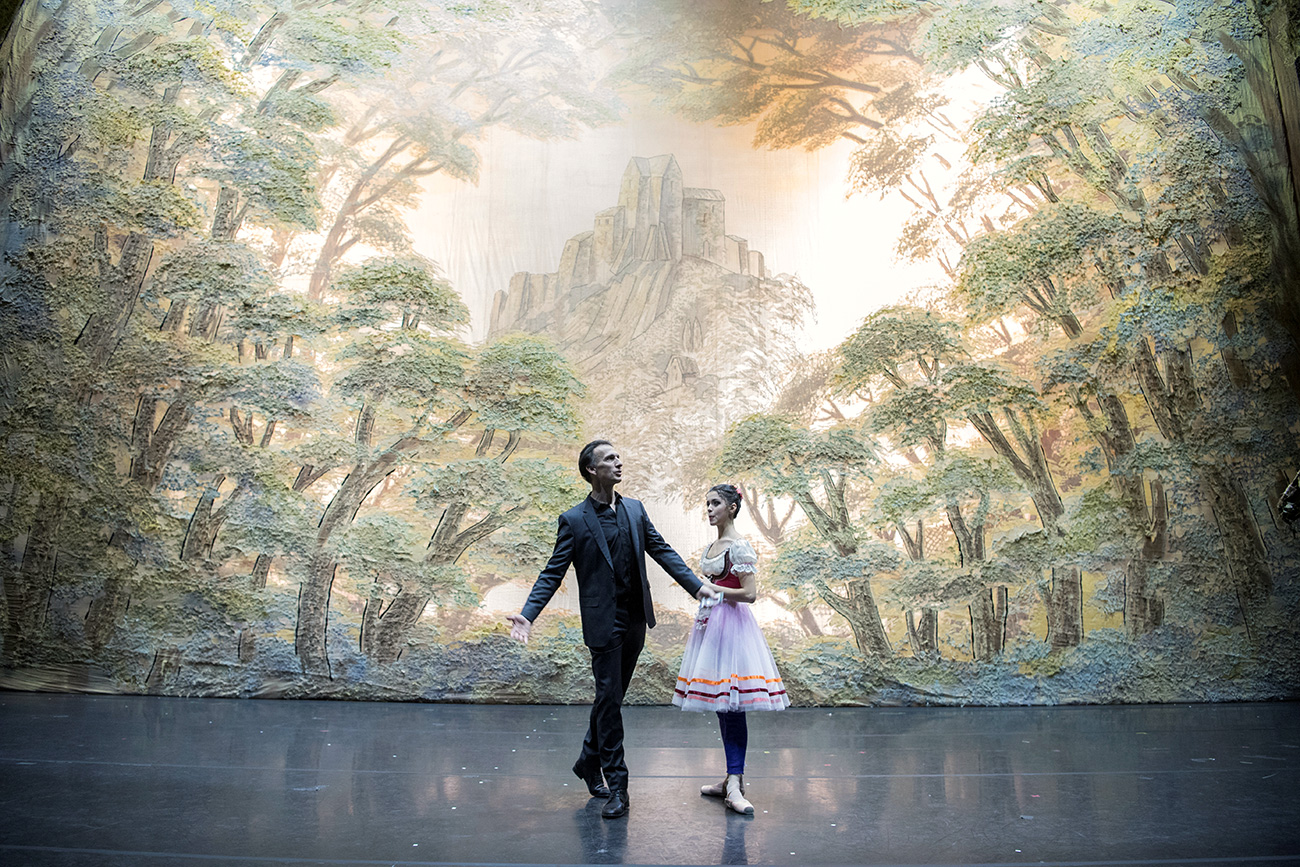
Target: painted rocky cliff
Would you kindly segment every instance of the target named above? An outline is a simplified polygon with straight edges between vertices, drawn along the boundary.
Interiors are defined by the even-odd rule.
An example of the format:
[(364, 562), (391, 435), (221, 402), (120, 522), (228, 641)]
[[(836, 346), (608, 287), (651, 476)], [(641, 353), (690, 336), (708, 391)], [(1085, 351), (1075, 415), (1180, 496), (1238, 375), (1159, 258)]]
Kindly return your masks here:
[(772, 276), (763, 255), (745, 239), (726, 232), (726, 200), (723, 191), (685, 186), (680, 166), (672, 155), (631, 159), (621, 179), (617, 204), (595, 214), (593, 227), (566, 242), (557, 273), (517, 273), (493, 301), (489, 333), (492, 338), (511, 332), (548, 333), (576, 366), (589, 390), (586, 434), (614, 439), (636, 461), (642, 483), (687, 495), (707, 477), (708, 463), (728, 425), (766, 406), (780, 383), (774, 376), (796, 352), (793, 339), (810, 306), (807, 289), (789, 275)]

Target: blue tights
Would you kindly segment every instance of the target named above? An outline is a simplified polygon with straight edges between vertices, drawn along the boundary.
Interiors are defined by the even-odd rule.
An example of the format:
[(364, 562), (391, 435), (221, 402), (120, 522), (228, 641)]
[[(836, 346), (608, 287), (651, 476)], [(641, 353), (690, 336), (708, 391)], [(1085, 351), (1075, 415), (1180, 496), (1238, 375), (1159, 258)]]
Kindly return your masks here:
[(747, 741), (747, 725), (744, 711), (718, 711), (717, 715), (719, 719), (722, 739), (726, 758), (727, 774), (743, 774)]

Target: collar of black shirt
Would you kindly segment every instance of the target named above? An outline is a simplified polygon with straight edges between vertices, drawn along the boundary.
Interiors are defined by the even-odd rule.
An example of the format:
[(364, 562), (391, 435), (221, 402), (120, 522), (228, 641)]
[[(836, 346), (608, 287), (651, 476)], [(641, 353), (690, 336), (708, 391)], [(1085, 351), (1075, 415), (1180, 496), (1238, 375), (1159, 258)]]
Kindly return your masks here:
[(617, 507), (621, 500), (621, 494), (615, 491), (613, 502), (609, 504), (602, 503), (589, 495), (591, 501), (595, 510), (598, 514), (607, 509), (612, 509), (617, 513)]

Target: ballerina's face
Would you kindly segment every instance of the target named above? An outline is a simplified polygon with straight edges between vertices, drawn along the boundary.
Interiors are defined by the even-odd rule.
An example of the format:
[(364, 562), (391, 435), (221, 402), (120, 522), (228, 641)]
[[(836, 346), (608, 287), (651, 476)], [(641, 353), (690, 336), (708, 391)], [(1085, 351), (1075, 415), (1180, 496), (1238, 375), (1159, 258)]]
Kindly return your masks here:
[(717, 526), (731, 520), (730, 509), (725, 500), (716, 492), (709, 492), (706, 498), (706, 510), (708, 521), (711, 526)]

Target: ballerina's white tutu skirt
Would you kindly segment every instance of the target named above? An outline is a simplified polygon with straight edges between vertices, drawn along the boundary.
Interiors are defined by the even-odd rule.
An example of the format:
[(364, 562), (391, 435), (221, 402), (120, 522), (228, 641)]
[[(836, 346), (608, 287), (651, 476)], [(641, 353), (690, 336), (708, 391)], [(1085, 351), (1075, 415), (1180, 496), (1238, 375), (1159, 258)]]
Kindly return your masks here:
[(724, 601), (711, 608), (706, 625), (692, 631), (687, 643), (672, 702), (684, 710), (703, 711), (737, 711), (782, 710), (790, 705), (785, 687), (759, 625), (748, 604)]

